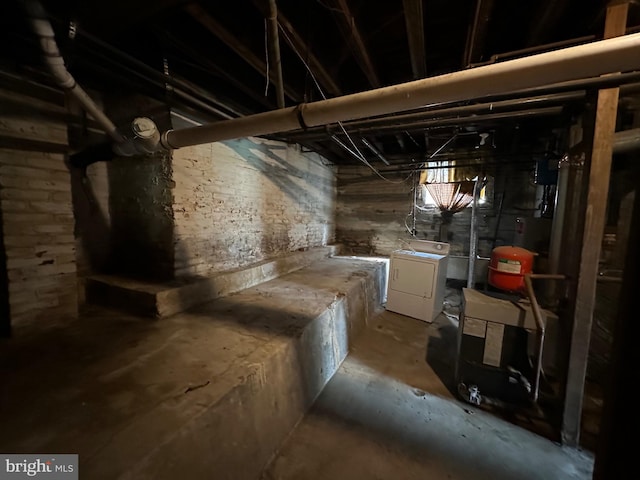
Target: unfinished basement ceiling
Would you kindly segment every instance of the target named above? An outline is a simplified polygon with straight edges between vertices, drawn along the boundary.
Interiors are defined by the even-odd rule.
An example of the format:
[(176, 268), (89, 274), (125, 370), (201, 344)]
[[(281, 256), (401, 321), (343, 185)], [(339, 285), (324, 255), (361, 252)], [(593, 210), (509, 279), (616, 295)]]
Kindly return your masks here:
[[(243, 0), (233, 2), (168, 0), (116, 0), (110, 1), (50, 0), (42, 2), (50, 15), (60, 47), (70, 71), (84, 86), (106, 93), (141, 93), (169, 103), (177, 113), (205, 122), (278, 109), (275, 81), (267, 82), (267, 70), (274, 81), (277, 71), (274, 52), (269, 50), (269, 8), (276, 5), (285, 107), (433, 76), (601, 38), (607, 1), (551, 0), (536, 2), (514, 2), (502, 0), (398, 0), (379, 2), (356, 0)], [(483, 132), (495, 155), (542, 154), (556, 149), (560, 140), (557, 133), (585, 103), (584, 89), (525, 103), (509, 94), (482, 107), (487, 99), (446, 106), (449, 111), (419, 112), (411, 118), (345, 123), (352, 140), (374, 165), (401, 165), (424, 160), (455, 134), (457, 138), (438, 154), (447, 157), (472, 154)], [(2, 61), (11, 68), (45, 79), (36, 41), (28, 29), (18, 4), (13, 3), (1, 20), (3, 44), (13, 46), (3, 50)], [(337, 163), (358, 163), (340, 144), (352, 145), (339, 125), (273, 136), (288, 141), (298, 142)], [(640, 24), (638, 11), (632, 7), (628, 27), (634, 32)]]

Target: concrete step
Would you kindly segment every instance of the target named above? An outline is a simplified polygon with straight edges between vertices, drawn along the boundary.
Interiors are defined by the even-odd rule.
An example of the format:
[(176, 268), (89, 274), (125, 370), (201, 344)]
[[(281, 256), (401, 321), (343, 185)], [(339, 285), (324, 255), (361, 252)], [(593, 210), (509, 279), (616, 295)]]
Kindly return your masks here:
[(588, 480), (592, 478), (593, 456), (586, 452), (564, 447), (548, 438), (549, 428), (538, 419), (527, 418), (525, 414), (510, 412), (511, 422), (482, 409), (457, 400), (447, 386), (453, 386), (457, 327), (442, 314), (431, 324), (384, 310), (369, 322), (369, 327), (356, 341), (348, 356), (302, 421), (298, 424), (263, 475), (263, 480), (387, 479), (402, 480)]
[(149, 321), (96, 307), (71, 326), (13, 340), (0, 353), (0, 366), (11, 365), (11, 369), (3, 369), (3, 391), (11, 394), (0, 395), (0, 423), (6, 435), (0, 435), (0, 450), (21, 453), (65, 452), (79, 454), (81, 478), (101, 479), (256, 479), (343, 361), (351, 344), (380, 305), (387, 262), (336, 257), (323, 259), (305, 268), (160, 321)]
[(157, 318), (170, 316), (193, 307), (270, 280), (307, 266), (318, 260), (338, 254), (339, 246), (332, 245), (299, 251), (237, 269), (221, 272), (214, 276), (176, 279), (168, 282), (158, 283), (133, 279), (115, 275), (94, 275), (87, 278), (85, 285), (86, 303), (120, 309), (133, 314)]

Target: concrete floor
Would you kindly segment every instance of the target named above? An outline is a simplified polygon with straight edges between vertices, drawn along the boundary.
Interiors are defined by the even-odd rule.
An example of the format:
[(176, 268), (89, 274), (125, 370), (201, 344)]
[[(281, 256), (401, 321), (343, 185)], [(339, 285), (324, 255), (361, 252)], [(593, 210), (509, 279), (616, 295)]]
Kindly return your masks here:
[(332, 258), (180, 314), (155, 321), (100, 308), (89, 308), (78, 321), (18, 334), (0, 345), (0, 452), (41, 454), (52, 453), (78, 453), (81, 478), (95, 480), (170, 480), (179, 479), (253, 480), (259, 477), (277, 449), (306, 412), (347, 354), (349, 339), (365, 328), (365, 319), (380, 301), (378, 293), (384, 274), (383, 262)]
[(442, 314), (432, 325), (383, 310), (356, 343), (354, 348), (304, 419), (297, 427), (265, 473), (264, 480), (345, 478), (358, 479), (503, 480), (591, 479), (593, 460), (589, 453), (565, 448), (531, 431), (455, 399), (446, 384), (453, 376), (454, 345), (450, 333), (454, 328), (451, 319)]
[[(81, 479), (256, 479), (262, 471), (264, 479), (386, 478), (527, 480), (591, 479), (592, 460), (588, 454), (563, 448), (544, 437), (456, 400), (451, 393), (455, 353), (455, 321), (444, 313), (431, 325), (375, 308), (383, 278), (379, 262), (335, 257), (170, 318), (154, 321), (102, 309), (90, 309), (79, 321), (13, 339), (0, 348), (0, 451), (19, 453), (79, 453)], [(447, 298), (447, 311), (456, 312), (455, 294)], [(352, 350), (338, 370), (349, 344)]]

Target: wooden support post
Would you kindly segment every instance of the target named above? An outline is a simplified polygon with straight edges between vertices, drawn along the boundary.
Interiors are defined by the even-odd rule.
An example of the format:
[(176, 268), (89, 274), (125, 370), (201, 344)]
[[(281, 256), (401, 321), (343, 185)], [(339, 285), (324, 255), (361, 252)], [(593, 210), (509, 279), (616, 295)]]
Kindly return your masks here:
[[(575, 447), (579, 444), (583, 399), (597, 281), (601, 245), (604, 232), (611, 167), (612, 151), (618, 104), (619, 88), (600, 90), (598, 95), (592, 148), (590, 154), (587, 202), (585, 208), (584, 229), (576, 289), (570, 352), (561, 436), (564, 444)], [(625, 34), (627, 20), (628, 2), (610, 6), (607, 10), (604, 38), (609, 38)]]

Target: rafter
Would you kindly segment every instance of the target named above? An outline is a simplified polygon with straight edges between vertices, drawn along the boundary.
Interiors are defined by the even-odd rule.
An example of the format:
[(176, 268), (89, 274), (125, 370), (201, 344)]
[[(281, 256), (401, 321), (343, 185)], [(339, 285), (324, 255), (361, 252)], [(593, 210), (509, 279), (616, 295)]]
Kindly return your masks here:
[(205, 57), (204, 53), (196, 49), (190, 44), (176, 37), (176, 36), (165, 30), (156, 32), (186, 55), (196, 61), (205, 69), (222, 78), (247, 96), (264, 106), (270, 109), (274, 107), (273, 103), (265, 96), (257, 93), (235, 77), (227, 70), (223, 68), (215, 62)]
[[(198, 4), (191, 3), (185, 6), (185, 11), (190, 14), (193, 18), (218, 38), (243, 59), (253, 68), (262, 75), (266, 76), (267, 69), (265, 61), (254, 54), (247, 46), (207, 12)], [(288, 97), (296, 102), (300, 101), (299, 96), (294, 89), (287, 85), (283, 85), (285, 93)], [(270, 78), (271, 82), (276, 82), (275, 73), (271, 71)]]
[(556, 27), (562, 14), (567, 10), (569, 4), (568, 0), (552, 0), (554, 1), (542, 2), (540, 7), (531, 26), (527, 41), (527, 46), (534, 46), (545, 42), (547, 39), (546, 35)]
[(382, 86), (361, 34), (355, 22), (355, 19), (351, 12), (346, 0), (329, 0), (328, 3), (332, 4), (332, 12), (345, 39), (356, 61), (364, 73), (373, 88), (377, 88)]
[(475, 15), (470, 28), (467, 44), (467, 48), (465, 49), (464, 68), (471, 64), (479, 62), (483, 60), (482, 56), (491, 15), (494, 6), (495, 0), (477, 0)]
[(404, 13), (408, 39), (412, 71), (414, 79), (424, 78), (427, 74), (426, 63), (425, 45), (424, 28), (422, 0), (403, 0)]
[[(342, 95), (341, 89), (319, 59), (311, 52), (311, 48), (303, 39), (289, 20), (285, 17), (281, 11), (278, 11), (278, 23), (280, 28), (283, 33), (282, 38), (296, 54), (304, 58), (319, 83), (324, 90), (332, 96), (338, 96)], [(263, 0), (254, 0), (254, 4), (265, 16), (268, 13)]]
[(268, 39), (270, 55), (273, 58), (275, 79), (276, 97), (278, 108), (285, 108), (284, 91), (284, 84), (281, 61), (278, 22), (278, 9), (275, 0), (268, 0), (268, 13), (266, 17), (268, 21)]

